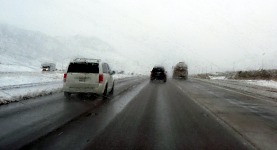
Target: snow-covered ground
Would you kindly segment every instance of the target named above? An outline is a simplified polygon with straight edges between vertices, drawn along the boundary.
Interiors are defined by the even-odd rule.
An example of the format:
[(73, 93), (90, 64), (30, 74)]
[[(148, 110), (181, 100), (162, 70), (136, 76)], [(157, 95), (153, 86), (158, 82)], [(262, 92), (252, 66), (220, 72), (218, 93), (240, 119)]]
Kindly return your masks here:
[[(0, 64), (0, 72), (33, 72), (34, 70), (35, 69), (31, 68), (25, 66), (13, 64)], [(37, 68), (38, 71), (42, 69), (41, 68)]]
[(244, 82), (255, 85), (267, 87), (277, 89), (277, 81), (269, 80), (244, 80)]
[(199, 80), (213, 84), (241, 91), (242, 92), (252, 93), (256, 95), (259, 95), (271, 98), (277, 100), (277, 82), (275, 81), (269, 80), (271, 81), (263, 80), (239, 80), (227, 79), (222, 77), (218, 78), (214, 78), (210, 76), (210, 80), (206, 79), (195, 79)]
[(209, 75), (210, 79), (216, 80), (214, 79), (223, 80), (225, 79), (225, 76), (210, 76)]
[(277, 89), (277, 81), (271, 80), (230, 80), (228, 79), (224, 76), (209, 76), (211, 80), (223, 80), (234, 81), (243, 82), (243, 83), (255, 85), (260, 86), (266, 87), (270, 88)]
[(63, 73), (61, 72), (16, 72), (6, 73), (0, 72), (0, 87), (7, 86), (19, 85), (24, 84), (31, 84), (42, 83), (53, 82), (57, 82), (62, 81), (63, 77)]
[[(54, 93), (60, 92), (62, 88), (63, 84), (63, 72), (0, 72), (0, 104), (4, 104), (9, 103), (14, 101), (18, 101), (34, 97), (48, 95)], [(114, 77), (116, 79), (131, 77), (133, 75), (125, 74), (115, 74)]]

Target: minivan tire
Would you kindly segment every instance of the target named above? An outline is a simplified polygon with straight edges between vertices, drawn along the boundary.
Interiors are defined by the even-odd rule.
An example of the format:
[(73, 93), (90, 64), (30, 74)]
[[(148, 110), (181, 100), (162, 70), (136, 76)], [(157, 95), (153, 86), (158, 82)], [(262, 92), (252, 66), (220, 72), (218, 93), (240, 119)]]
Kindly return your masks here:
[(111, 90), (109, 93), (111, 95), (113, 95), (114, 91), (114, 82)]
[(67, 98), (70, 98), (71, 93), (67, 92), (64, 92), (64, 96)]
[(107, 97), (107, 92), (108, 88), (107, 90), (108, 86), (107, 84), (105, 87), (105, 89), (103, 93), (104, 98), (106, 95)]
[(107, 90), (108, 85), (106, 85), (105, 88), (104, 93), (103, 91), (102, 98), (103, 100), (107, 100), (108, 98), (108, 94), (107, 96), (108, 92), (107, 93), (108, 88)]

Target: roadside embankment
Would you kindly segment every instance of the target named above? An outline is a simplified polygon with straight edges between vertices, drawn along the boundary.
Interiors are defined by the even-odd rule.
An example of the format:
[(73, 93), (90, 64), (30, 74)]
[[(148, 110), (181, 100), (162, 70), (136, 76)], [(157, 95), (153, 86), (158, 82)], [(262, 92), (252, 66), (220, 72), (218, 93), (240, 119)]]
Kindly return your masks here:
[(199, 74), (192, 76), (195, 79), (210, 83), (221, 86), (241, 91), (256, 94), (274, 99), (277, 101), (277, 70), (275, 69), (269, 70), (265, 70), (261, 69), (263, 70), (242, 71), (230, 72), (221, 72), (213, 73)]
[[(219, 86), (227, 88), (236, 90), (240, 92), (250, 93), (255, 95), (259, 95), (267, 97), (273, 99), (273, 101), (277, 102), (277, 82), (274, 81), (275, 84), (271, 83), (273, 84), (270, 86), (263, 86), (256, 84), (260, 82), (252, 82), (248, 80), (233, 80), (227, 79), (229, 80), (215, 79), (205, 79), (195, 78), (193, 79), (198, 80), (209, 83)], [(276, 86), (273, 86), (274, 85)]]

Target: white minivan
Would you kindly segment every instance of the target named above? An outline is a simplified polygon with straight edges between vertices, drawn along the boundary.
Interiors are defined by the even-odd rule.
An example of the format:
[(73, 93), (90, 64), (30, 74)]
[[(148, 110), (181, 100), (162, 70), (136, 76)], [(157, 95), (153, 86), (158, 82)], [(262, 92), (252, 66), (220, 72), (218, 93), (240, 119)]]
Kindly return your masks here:
[(114, 90), (114, 80), (112, 75), (116, 72), (112, 71), (107, 63), (103, 62), (99, 59), (77, 58), (75, 59), (69, 63), (67, 71), (64, 75), (64, 79), (63, 90), (65, 96), (68, 97), (72, 94), (75, 93), (81, 93), (96, 94), (105, 96), (108, 94), (112, 94)]

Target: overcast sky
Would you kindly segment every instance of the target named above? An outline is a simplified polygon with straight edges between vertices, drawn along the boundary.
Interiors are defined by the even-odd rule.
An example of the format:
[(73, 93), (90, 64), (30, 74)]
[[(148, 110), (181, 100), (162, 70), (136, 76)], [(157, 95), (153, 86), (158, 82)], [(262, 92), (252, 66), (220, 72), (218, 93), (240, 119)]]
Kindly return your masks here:
[(128, 57), (131, 61), (136, 61), (143, 66), (151, 66), (157, 64), (162, 64), (169, 68), (173, 65), (180, 61), (186, 61), (193, 72), (218, 71), (246, 69), (277, 68), (277, 0), (51, 0), (0, 0), (0, 23), (5, 23), (26, 29), (39, 31), (52, 36), (62, 36), (81, 35), (97, 37), (109, 43), (121, 54)]

